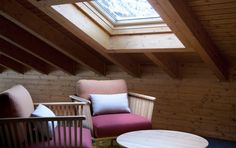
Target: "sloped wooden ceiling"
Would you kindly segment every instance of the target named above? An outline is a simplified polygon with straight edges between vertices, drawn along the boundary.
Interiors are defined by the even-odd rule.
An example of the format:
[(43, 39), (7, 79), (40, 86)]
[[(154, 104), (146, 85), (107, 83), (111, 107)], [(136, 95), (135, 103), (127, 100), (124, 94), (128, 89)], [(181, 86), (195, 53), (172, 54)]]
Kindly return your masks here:
[[(236, 41), (235, 37), (236, 11), (236, 4), (235, 0), (189, 0), (185, 1), (179, 0), (148, 0), (182, 42), (188, 50), (176, 50), (156, 51), (133, 53), (112, 53), (106, 52), (85, 42), (75, 35), (67, 28), (62, 25), (33, 5), (27, 0), (2, 0), (0, 7), (0, 28), (5, 28), (0, 30), (0, 73), (6, 69), (11, 69), (19, 73), (23, 73), (30, 69), (36, 70), (44, 74), (49, 74), (54, 70), (59, 69), (69, 74), (75, 75), (80, 72), (80, 67), (84, 67), (97, 73), (102, 75), (106, 75), (108, 65), (115, 65), (119, 67), (124, 71), (133, 76), (138, 77), (142, 76), (141, 69), (146, 64), (152, 64), (156, 65), (173, 78), (181, 78), (181, 73), (178, 68), (182, 61), (183, 56), (191, 60), (193, 57), (199, 61), (202, 59), (212, 72), (221, 80), (226, 80), (228, 75), (228, 64), (232, 65), (236, 59), (236, 53), (235, 49)], [(68, 1), (43, 0), (45, 1), (37, 1), (43, 5), (49, 5), (57, 3), (67, 3)], [(71, 0), (72, 4), (77, 0)]]

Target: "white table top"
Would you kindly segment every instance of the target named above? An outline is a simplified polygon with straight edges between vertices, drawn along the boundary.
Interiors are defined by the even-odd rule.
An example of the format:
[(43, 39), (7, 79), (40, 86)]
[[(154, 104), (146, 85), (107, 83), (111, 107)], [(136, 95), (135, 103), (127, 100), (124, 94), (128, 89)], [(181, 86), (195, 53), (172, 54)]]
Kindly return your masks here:
[(175, 131), (167, 130), (141, 130), (139, 131), (129, 132), (121, 135), (117, 137), (117, 143), (125, 147), (132, 148), (206, 148), (208, 145), (208, 141), (205, 139), (199, 136), (192, 134), (184, 132)]

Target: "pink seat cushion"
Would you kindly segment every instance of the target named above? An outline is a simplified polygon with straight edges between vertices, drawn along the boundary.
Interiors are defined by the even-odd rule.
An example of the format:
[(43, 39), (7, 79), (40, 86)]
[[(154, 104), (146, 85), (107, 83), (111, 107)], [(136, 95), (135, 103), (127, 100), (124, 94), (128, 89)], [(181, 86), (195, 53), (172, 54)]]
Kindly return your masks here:
[(92, 117), (95, 137), (99, 138), (104, 137), (110, 137), (117, 136), (126, 132), (128, 132), (138, 130), (151, 129), (152, 127), (151, 122), (145, 118), (141, 116), (129, 113), (124, 113), (120, 114), (113, 114), (101, 115)]
[[(62, 127), (59, 128), (59, 130), (58, 129), (58, 127), (55, 128), (55, 142), (54, 140), (54, 139), (50, 140), (50, 147), (54, 147), (58, 148), (60, 147), (59, 138), (59, 132), (60, 130), (61, 140), (61, 147), (70, 147), (70, 143), (69, 128), (67, 127), (65, 128), (66, 134), (66, 140), (64, 143), (64, 128)], [(83, 128), (82, 133), (82, 148), (92, 148), (92, 140), (90, 130), (86, 128)], [(71, 127), (71, 148), (76, 148), (79, 147), (80, 141), (80, 135), (79, 137), (80, 130), (81, 129), (77, 128), (77, 138), (75, 139), (75, 133), (73, 127)], [(42, 141), (40, 144), (39, 142), (39, 147), (46, 147), (47, 148), (48, 148), (48, 143), (46, 142), (45, 141), (44, 146), (43, 145)], [(75, 140), (78, 140), (77, 141), (77, 147), (75, 145)], [(32, 145), (28, 147), (34, 147), (35, 145), (30, 144)], [(55, 143), (55, 145), (54, 146), (54, 141)]]

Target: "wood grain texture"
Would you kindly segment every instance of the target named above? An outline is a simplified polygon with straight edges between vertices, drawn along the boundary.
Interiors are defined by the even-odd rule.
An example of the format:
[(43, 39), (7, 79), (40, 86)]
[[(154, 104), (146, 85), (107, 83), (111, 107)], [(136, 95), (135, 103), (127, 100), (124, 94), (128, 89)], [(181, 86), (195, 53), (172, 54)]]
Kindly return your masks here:
[(40, 72), (43, 74), (49, 74), (52, 70), (53, 68), (45, 62), (32, 55), (28, 53), (16, 46), (0, 38), (0, 53), (13, 59), (20, 63), (22, 63), (27, 66)]
[(29, 70), (29, 68), (22, 64), (4, 55), (0, 53), (0, 65), (4, 65), (3, 66), (13, 70), (17, 72), (22, 74)]
[(129, 147), (142, 148), (146, 147), (147, 148), (159, 147), (164, 148), (189, 148), (187, 147), (196, 148), (207, 148), (208, 144), (208, 141), (200, 136), (189, 133), (167, 130), (142, 130), (140, 131), (135, 131), (126, 133), (121, 135), (117, 138), (117, 142), (121, 145), (125, 147)]
[[(132, 113), (142, 116), (146, 118), (151, 121), (152, 121), (152, 118), (153, 110), (156, 98), (149, 96), (144, 96), (143, 94), (137, 95), (137, 94), (135, 95), (131, 93), (129, 93), (129, 106)], [(151, 99), (146, 99), (148, 98), (153, 98)]]
[(90, 71), (86, 70), (74, 76), (69, 76), (63, 72), (59, 71), (52, 72), (50, 75), (44, 75), (34, 71), (27, 72), (25, 75), (18, 74), (13, 71), (7, 70), (0, 74), (0, 91), (5, 90), (16, 84), (22, 84), (28, 89), (34, 100), (34, 102), (69, 101), (68, 95), (75, 94), (75, 84), (80, 79), (117, 79), (124, 78), (127, 82), (129, 91), (148, 95), (156, 97), (152, 119), (153, 128), (164, 129), (178, 130), (197, 134), (202, 136), (206, 136), (231, 140), (236, 140), (236, 118), (235, 114), (236, 108), (235, 100), (236, 96), (236, 67), (231, 68), (229, 81), (225, 82), (219, 82), (212, 72), (208, 68), (205, 64), (194, 61), (195, 62), (187, 62), (179, 67), (183, 77), (181, 80), (174, 80), (170, 78), (158, 68), (154, 66), (146, 66), (142, 68), (143, 73), (142, 78), (133, 78), (128, 75), (116, 67), (109, 67), (110, 73), (105, 77), (99, 76)]
[(178, 36), (185, 46), (189, 46), (195, 49), (195, 50), (199, 55), (202, 59), (216, 75), (220, 80), (226, 80), (228, 75), (228, 67), (226, 62), (224, 58), (219, 53), (218, 48), (210, 38), (208, 34), (199, 22), (192, 11), (187, 5), (184, 1), (172, 0), (149, 0), (149, 1), (152, 5), (159, 13), (164, 20), (170, 27), (174, 33)]
[(21, 47), (25, 51), (35, 56), (53, 66), (66, 72), (70, 74), (76, 74), (77, 70), (77, 63), (54, 48), (50, 46), (41, 40), (37, 38), (25, 30), (18, 26), (12, 22), (1, 16), (0, 17), (0, 27), (6, 29), (1, 30), (0, 33), (0, 37), (5, 39)]
[(171, 58), (171, 56), (165, 53), (159, 53), (155, 54), (151, 53), (144, 53), (153, 63), (159, 67), (169, 75), (170, 77), (175, 78), (180, 78), (179, 70), (179, 66), (177, 62), (174, 58)]
[(38, 5), (42, 7), (54, 5), (66, 4), (80, 2), (89, 1), (91, 0), (37, 0), (37, 3), (40, 4)]
[[(109, 36), (100, 28), (92, 21), (84, 15), (84, 14), (77, 10), (76, 6), (72, 5), (66, 5), (66, 7), (61, 8), (62, 9), (61, 14), (60, 14), (53, 9), (49, 7), (40, 7), (39, 9), (57, 22), (78, 38), (91, 47), (98, 53), (111, 62), (121, 68), (129, 74), (135, 77), (141, 76), (140, 75), (140, 71), (138, 67), (134, 67), (135, 63), (126, 56), (119, 56), (119, 57), (108, 54), (105, 47), (108, 46), (108, 42)], [(36, 6), (37, 6), (37, 3), (36, 3), (31, 2)], [(81, 15), (76, 15), (79, 13)], [(60, 8), (59, 6), (58, 9), (60, 9)], [(69, 20), (71, 21), (66, 21)]]
[(0, 13), (5, 17), (6, 17), (32, 34), (38, 38), (39, 38), (61, 52), (75, 61), (86, 67), (91, 70), (100, 74), (105, 74), (105, 63), (97, 57), (84, 48), (80, 43), (77, 43), (72, 40), (59, 31), (54, 28), (46, 22), (16, 1), (9, 1), (5, 0), (1, 2)]
[(219, 0), (215, 1), (211, 0), (207, 1), (202, 0), (194, 1), (188, 0), (187, 2), (188, 6), (192, 9), (196, 16), (203, 26), (208, 33), (211, 38), (214, 42), (219, 48), (219, 50), (226, 58), (227, 56), (227, 61), (229, 61), (229, 63), (233, 63), (236, 59), (235, 47), (235, 43), (236, 39), (235, 40), (236, 28), (235, 30), (236, 24), (236, 1), (232, 0)]

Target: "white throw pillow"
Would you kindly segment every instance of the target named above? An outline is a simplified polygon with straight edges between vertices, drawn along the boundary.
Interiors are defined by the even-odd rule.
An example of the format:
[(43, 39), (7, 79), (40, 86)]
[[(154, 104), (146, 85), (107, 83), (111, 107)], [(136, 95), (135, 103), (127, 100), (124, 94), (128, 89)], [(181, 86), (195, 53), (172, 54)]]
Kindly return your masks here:
[[(55, 117), (55, 114), (47, 107), (41, 104), (40, 103), (31, 115), (33, 117)], [(40, 134), (41, 134), (46, 137), (47, 135), (48, 130), (49, 132), (49, 136), (51, 139), (53, 131), (53, 126), (51, 121), (49, 121), (46, 126), (44, 123), (43, 125), (37, 124), (35, 125), (34, 123), (35, 128), (37, 128), (39, 130)], [(55, 120), (54, 123), (54, 129), (57, 125), (57, 123)]]
[(94, 115), (108, 114), (117, 113), (129, 113), (130, 111), (130, 109), (128, 103), (128, 98), (127, 93), (122, 93), (118, 94), (92, 94), (90, 95), (92, 104), (93, 114)]

